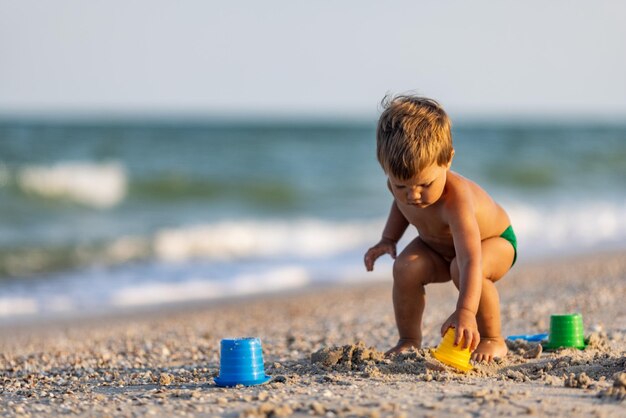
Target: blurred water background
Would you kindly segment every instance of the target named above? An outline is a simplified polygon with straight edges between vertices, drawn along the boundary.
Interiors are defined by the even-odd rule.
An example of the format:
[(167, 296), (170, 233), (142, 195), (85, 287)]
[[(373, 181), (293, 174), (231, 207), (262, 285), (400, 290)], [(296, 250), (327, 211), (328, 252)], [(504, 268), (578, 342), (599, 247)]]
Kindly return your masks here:
[[(390, 258), (380, 259), (373, 273), (366, 273), (361, 261), (365, 250), (379, 239), (391, 201), (383, 173), (375, 159), (375, 121), (297, 121), (163, 122), (38, 122), (7, 120), (0, 122), (0, 322), (20, 317), (102, 312), (174, 302), (200, 301), (304, 287), (316, 283), (391, 279)], [(452, 169), (480, 183), (508, 210), (519, 238), (519, 263), (542, 257), (626, 247), (626, 124), (567, 122), (462, 122), (454, 126), (455, 159)], [(409, 230), (403, 240), (404, 244), (416, 234)]]

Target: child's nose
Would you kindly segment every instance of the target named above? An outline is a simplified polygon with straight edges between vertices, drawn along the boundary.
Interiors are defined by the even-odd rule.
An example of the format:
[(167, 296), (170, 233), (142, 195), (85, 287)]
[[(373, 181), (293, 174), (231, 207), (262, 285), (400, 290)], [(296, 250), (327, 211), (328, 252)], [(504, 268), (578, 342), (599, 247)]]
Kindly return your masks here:
[(409, 190), (408, 195), (407, 197), (409, 201), (419, 201), (421, 197), (421, 192), (420, 190), (416, 188), (413, 188)]

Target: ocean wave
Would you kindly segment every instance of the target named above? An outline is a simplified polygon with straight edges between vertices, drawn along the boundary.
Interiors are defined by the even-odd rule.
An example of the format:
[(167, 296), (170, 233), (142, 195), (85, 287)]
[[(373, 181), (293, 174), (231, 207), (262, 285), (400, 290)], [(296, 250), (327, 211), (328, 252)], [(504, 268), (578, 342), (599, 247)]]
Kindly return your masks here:
[[(171, 262), (182, 262), (192, 259), (206, 259), (220, 261), (234, 261), (252, 258), (279, 258), (324, 259), (341, 253), (359, 249), (364, 251), (379, 239), (385, 220), (381, 218), (369, 221), (332, 222), (313, 219), (308, 220), (267, 222), (250, 220), (224, 222), (163, 230), (156, 234), (151, 241), (153, 255), (160, 260)], [(626, 200), (577, 203), (561, 202), (548, 206), (536, 206), (528, 203), (512, 202), (506, 205), (519, 241), (520, 251), (533, 256), (545, 253), (563, 253), (579, 251), (597, 247), (626, 244)], [(398, 246), (399, 251), (417, 234), (409, 229)]]
[(60, 245), (47, 245), (13, 248), (0, 248), (0, 277), (23, 277), (39, 275), (93, 266), (113, 266), (135, 261), (149, 259), (152, 253), (150, 239), (145, 237), (123, 236), (111, 241), (82, 244)]
[(358, 248), (372, 241), (382, 228), (382, 221), (336, 222), (310, 219), (287, 221), (257, 221), (253, 220), (227, 221), (210, 224), (201, 224), (184, 227), (162, 229), (150, 236), (122, 236), (110, 241), (85, 244), (0, 249), (0, 276), (28, 276), (94, 265), (113, 266), (135, 261), (152, 259), (170, 263), (178, 263), (193, 260), (206, 260), (218, 262), (234, 262), (255, 259), (321, 259)]
[(617, 200), (612, 202), (607, 201), (587, 202), (561, 202), (550, 207), (546, 206), (533, 206), (528, 204), (514, 203), (507, 204), (507, 208), (517, 234), (521, 250), (526, 251), (532, 255), (574, 252), (582, 251), (596, 247), (622, 245), (626, 244), (626, 200), (621, 201)]
[(320, 258), (355, 248), (372, 239), (380, 228), (382, 222), (334, 222), (311, 219), (312, 220), (282, 221), (235, 221), (204, 225), (197, 225), (184, 228), (162, 230), (156, 235), (153, 242), (154, 253), (160, 259), (168, 261), (183, 261), (196, 258), (206, 258), (223, 261), (251, 258), (285, 257), (292, 256), (303, 258)]
[(110, 208), (120, 203), (126, 195), (127, 189), (127, 177), (125, 167), (119, 162), (96, 163), (92, 162), (61, 162), (50, 166), (27, 166), (20, 169), (16, 176), (16, 182), (19, 188), (26, 193), (36, 195), (44, 198), (65, 199), (85, 205), (102, 209)]
[[(37, 246), (22, 248), (0, 248), (0, 277), (16, 277), (37, 275), (92, 266), (116, 266), (139, 261), (154, 261), (173, 264), (202, 260), (213, 263), (232, 264), (254, 260), (288, 263), (313, 261), (322, 264), (348, 253), (363, 253), (379, 239), (385, 222), (384, 217), (372, 220), (350, 221), (334, 221), (318, 219), (272, 220), (243, 219), (160, 229), (147, 236), (120, 236), (112, 240), (92, 243), (54, 246)], [(594, 248), (626, 246), (626, 201), (604, 201), (573, 204), (560, 203), (549, 207), (541, 207), (517, 201), (505, 203), (518, 238), (520, 259), (559, 253), (578, 252)], [(398, 252), (417, 234), (410, 229), (398, 245)]]

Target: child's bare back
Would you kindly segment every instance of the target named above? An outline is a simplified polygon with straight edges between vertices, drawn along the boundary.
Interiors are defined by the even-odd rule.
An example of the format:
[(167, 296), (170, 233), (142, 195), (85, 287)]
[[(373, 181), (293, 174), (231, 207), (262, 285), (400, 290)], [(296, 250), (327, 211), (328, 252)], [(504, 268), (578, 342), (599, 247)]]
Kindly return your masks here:
[[(437, 103), (431, 100), (417, 97), (403, 96), (389, 102), (379, 121), (377, 136), (377, 148), (378, 158), (388, 177), (388, 186), (394, 198), (387, 222), (380, 241), (365, 254), (365, 264), (368, 271), (372, 270), (376, 259), (386, 253), (395, 258), (393, 298), (399, 341), (388, 353), (393, 353), (421, 345), (421, 324), (425, 301), (424, 285), (435, 282), (453, 281), (460, 291), (456, 309), (442, 325), (442, 335), (450, 326), (456, 329), (456, 343), (473, 350), (473, 360), (482, 361), (505, 355), (508, 350), (500, 333), (499, 299), (494, 283), (507, 273), (516, 259), (516, 240), (507, 213), (479, 185), (449, 170), (454, 154), (447, 115)], [(410, 224), (414, 225), (420, 234), (396, 258), (396, 244)]]

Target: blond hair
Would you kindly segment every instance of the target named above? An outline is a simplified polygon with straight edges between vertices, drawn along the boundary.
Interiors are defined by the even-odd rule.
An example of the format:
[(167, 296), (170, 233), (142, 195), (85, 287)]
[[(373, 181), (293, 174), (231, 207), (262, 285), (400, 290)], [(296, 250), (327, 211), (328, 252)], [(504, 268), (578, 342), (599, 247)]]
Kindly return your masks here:
[(414, 177), (423, 169), (435, 163), (441, 166), (448, 164), (452, 157), (453, 149), (451, 131), (451, 123), (447, 115), (439, 103), (429, 98), (406, 95), (387, 96), (382, 100), (383, 111), (379, 119), (377, 129), (377, 158), (385, 173), (391, 174), (398, 179), (407, 180)]

